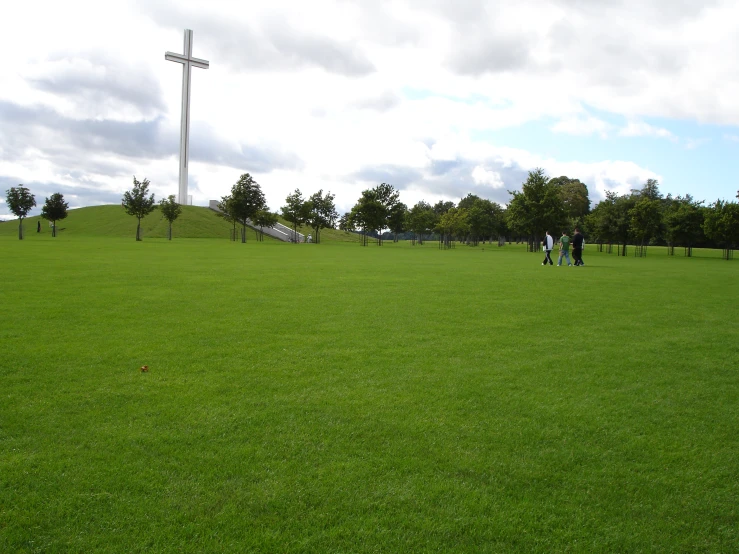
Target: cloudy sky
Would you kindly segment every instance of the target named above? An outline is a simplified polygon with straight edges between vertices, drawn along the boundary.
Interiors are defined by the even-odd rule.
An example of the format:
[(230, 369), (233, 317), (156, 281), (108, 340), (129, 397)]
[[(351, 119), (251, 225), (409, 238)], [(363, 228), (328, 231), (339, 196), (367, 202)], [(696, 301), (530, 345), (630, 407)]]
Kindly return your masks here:
[(385, 181), (400, 189), (403, 202), (458, 200), (469, 192), (504, 203), (534, 167), (542, 167), (551, 177), (565, 175), (585, 181), (595, 202), (608, 190), (624, 192), (656, 177), (664, 193), (691, 194), (700, 200), (734, 199), (739, 187), (739, 3), (734, 0), (238, 0), (48, 1), (26, 0), (5, 5), (0, 23), (0, 197), (0, 217), (9, 215), (3, 191), (22, 183), (31, 189), (40, 205), (52, 192), (62, 192), (72, 207), (118, 202), (134, 176), (149, 179), (157, 198), (177, 192), (182, 65), (164, 60), (165, 51), (182, 52), (184, 28), (194, 29), (193, 55), (210, 61), (210, 69), (193, 69), (191, 111), (190, 192), (199, 206), (227, 193), (240, 174), (250, 172), (260, 183), (274, 211), (296, 187), (307, 195), (321, 189), (333, 192), (340, 212), (350, 209), (362, 190)]

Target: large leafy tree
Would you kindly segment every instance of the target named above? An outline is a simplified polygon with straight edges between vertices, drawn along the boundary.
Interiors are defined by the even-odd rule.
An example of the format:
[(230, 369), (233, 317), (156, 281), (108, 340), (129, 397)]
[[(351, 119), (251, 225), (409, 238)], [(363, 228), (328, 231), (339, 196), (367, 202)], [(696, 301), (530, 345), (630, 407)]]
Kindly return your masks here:
[(631, 236), (632, 227), (629, 213), (635, 205), (638, 197), (631, 193), (630, 195), (625, 195), (617, 196), (613, 208), (613, 223), (615, 241), (621, 245), (620, 255), (627, 256), (627, 245)]
[(172, 240), (172, 225), (182, 212), (182, 206), (176, 202), (176, 199), (174, 195), (169, 195), (167, 199), (160, 199), (160, 210), (163, 216), (168, 222), (168, 240)]
[(36, 204), (35, 197), (31, 194), (29, 189), (25, 187), (22, 184), (17, 187), (12, 187), (6, 191), (6, 200), (10, 210), (15, 216), (19, 218), (19, 240), (23, 240), (23, 220)]
[(471, 193), (468, 193), (467, 196), (461, 199), (457, 206), (459, 208), (470, 210), (469, 209), (473, 206), (475, 202), (481, 200), (480, 197)]
[(440, 200), (432, 207), (433, 211), (436, 215), (440, 216), (456, 206), (453, 202)]
[(650, 239), (661, 237), (663, 229), (663, 218), (662, 209), (665, 202), (659, 188), (659, 182), (654, 179), (648, 179), (640, 190), (632, 190), (633, 206), (628, 210), (627, 215), (629, 222), (629, 232), (638, 243), (638, 252), (643, 253), (644, 246)]
[[(496, 203), (486, 199), (475, 197), (472, 202), (466, 210), (468, 223), (473, 245), (477, 245), (480, 239), (487, 240), (495, 236), (499, 236), (502, 230), (501, 226), (503, 213), (502, 208)], [(474, 195), (468, 195), (468, 198)]]
[(558, 187), (558, 191), (568, 218), (570, 226), (580, 226), (584, 224), (584, 218), (590, 211), (590, 203), (589, 194), (587, 186), (578, 179), (573, 179), (563, 176), (550, 179), (549, 183)]
[(394, 242), (398, 242), (398, 234), (403, 233), (406, 229), (406, 217), (408, 213), (407, 205), (401, 202), (397, 202), (390, 210), (387, 221), (388, 227), (394, 236)]
[(733, 257), (733, 251), (739, 242), (739, 205), (735, 202), (729, 202), (718, 200), (710, 205), (706, 211), (703, 226), (704, 231), (707, 237), (723, 247), (723, 257), (728, 260)]
[(648, 243), (651, 238), (655, 237), (659, 230), (662, 222), (661, 204), (659, 200), (646, 197), (642, 197), (637, 200), (632, 208), (628, 211), (629, 225), (629, 229), (633, 237), (639, 242), (637, 250), (642, 254), (645, 243)]
[(692, 246), (701, 239), (704, 211), (702, 207), (703, 201), (697, 202), (689, 194), (684, 197), (678, 196), (677, 198), (671, 199), (664, 213), (664, 221), (669, 250), (672, 255), (675, 244), (683, 245), (685, 256), (692, 256)]
[(50, 196), (52, 197), (47, 197), (44, 205), (42, 208), (41, 217), (51, 222), (52, 224), (52, 236), (56, 238), (56, 222), (64, 219), (67, 217), (68, 203), (64, 201), (64, 196), (60, 193), (55, 193)]
[(521, 191), (509, 191), (512, 197), (507, 210), (507, 218), (509, 226), (515, 231), (528, 236), (531, 251), (539, 251), (540, 239), (547, 230), (561, 229), (566, 225), (567, 216), (562, 199), (557, 186), (549, 183), (548, 179), (541, 167), (529, 172), (527, 180), (523, 183)]
[(313, 229), (315, 242), (320, 243), (320, 230), (326, 228), (334, 228), (338, 215), (334, 202), (335, 195), (328, 192), (324, 195), (322, 189), (308, 197), (308, 208), (307, 206), (308, 215), (306, 223)]
[(361, 197), (352, 209), (352, 217), (355, 222), (363, 231), (363, 237), (362, 244), (366, 246), (368, 233), (377, 233), (377, 244), (382, 246), (382, 232), (389, 224), (389, 217), (394, 207), (399, 201), (399, 193), (390, 185), (385, 182), (373, 188), (363, 191)]
[(424, 201), (420, 201), (410, 209), (406, 217), (406, 222), (407, 228), (414, 234), (413, 245), (417, 239), (419, 244), (423, 244), (424, 236), (431, 232), (435, 225), (438, 217), (431, 205)]
[(454, 239), (463, 236), (469, 232), (468, 211), (464, 208), (453, 207), (440, 216), (436, 228), (440, 236), (440, 244), (446, 248), (452, 247)]
[(299, 242), (298, 237), (298, 228), (306, 222), (309, 215), (309, 206), (299, 189), (297, 189), (286, 197), (286, 205), (281, 208), (282, 216), (293, 225), (295, 243)]
[(149, 188), (150, 182), (145, 177), (142, 181), (138, 181), (134, 175), (133, 180), (133, 188), (123, 194), (122, 205), (127, 214), (137, 218), (136, 242), (142, 240), (140, 231), (141, 223), (141, 219), (150, 213), (155, 209), (154, 202), (154, 193), (149, 194)]
[(585, 220), (587, 227), (592, 234), (592, 238), (603, 244), (604, 242), (609, 244), (608, 252), (611, 253), (611, 244), (617, 241), (617, 213), (616, 204), (618, 197), (618, 193), (611, 191), (606, 191), (605, 195), (605, 199), (598, 203), (594, 209), (586, 216)]
[(241, 233), (241, 242), (246, 243), (246, 227), (251, 224), (257, 212), (267, 207), (265, 196), (260, 186), (248, 172), (241, 175), (237, 182), (231, 187), (231, 201), (229, 207), (231, 211), (231, 216), (242, 226)]

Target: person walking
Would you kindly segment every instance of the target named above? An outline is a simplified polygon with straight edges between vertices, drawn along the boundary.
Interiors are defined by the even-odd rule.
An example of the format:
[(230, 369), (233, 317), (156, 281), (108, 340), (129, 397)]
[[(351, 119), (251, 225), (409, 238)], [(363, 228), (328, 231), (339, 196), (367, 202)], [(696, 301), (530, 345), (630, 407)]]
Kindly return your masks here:
[(544, 260), (541, 265), (546, 266), (548, 261), (550, 265), (554, 265), (550, 255), (551, 251), (553, 247), (553, 237), (546, 230), (546, 235), (543, 241), (543, 247), (545, 251), (545, 256)]
[(584, 238), (579, 229), (576, 227), (572, 242), (573, 251), (572, 254), (573, 258), (575, 261), (574, 266), (583, 266), (585, 265), (582, 259), (582, 253), (584, 246)]
[(567, 261), (567, 266), (572, 266), (569, 254), (570, 239), (565, 230), (560, 238), (559, 245), (559, 255), (558, 262), (557, 266), (561, 266), (563, 255)]

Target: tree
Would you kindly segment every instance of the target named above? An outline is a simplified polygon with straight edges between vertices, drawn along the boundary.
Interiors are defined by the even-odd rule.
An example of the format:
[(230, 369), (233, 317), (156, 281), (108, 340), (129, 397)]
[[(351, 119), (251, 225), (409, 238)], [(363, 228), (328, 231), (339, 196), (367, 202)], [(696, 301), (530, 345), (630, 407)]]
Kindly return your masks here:
[(136, 233), (136, 241), (142, 240), (140, 231), (141, 223), (141, 219), (150, 213), (155, 209), (154, 204), (154, 195), (153, 193), (148, 196), (148, 189), (150, 182), (145, 178), (140, 183), (134, 175), (133, 180), (133, 188), (123, 194), (122, 204), (126, 214), (136, 217), (138, 222)]
[(281, 208), (282, 216), (289, 222), (293, 224), (294, 235), (295, 243), (299, 242), (297, 228), (304, 224), (307, 219), (309, 207), (303, 197), (299, 189), (296, 189), (294, 192), (286, 197), (286, 205)]
[(236, 240), (236, 228), (237, 220), (233, 216), (233, 199), (231, 195), (227, 195), (222, 197), (217, 206), (219, 211), (215, 213), (219, 217), (232, 224), (231, 238), (232, 242)]
[(656, 235), (662, 222), (661, 204), (659, 200), (650, 198), (645, 196), (636, 201), (633, 207), (628, 211), (629, 225), (629, 230), (634, 237), (639, 241), (636, 252), (641, 256), (644, 255), (645, 240), (647, 242)]
[(278, 222), (278, 218), (277, 214), (271, 212), (265, 209), (262, 209), (257, 212), (254, 217), (253, 221), (255, 225), (259, 227), (259, 240), (263, 241), (264, 232), (263, 231), (264, 227), (273, 227)]
[(23, 240), (23, 229), (22, 224), (24, 219), (32, 208), (36, 206), (35, 196), (31, 194), (29, 189), (25, 187), (22, 184), (17, 187), (12, 187), (6, 191), (6, 200), (10, 210), (15, 216), (19, 218), (19, 240)]
[(338, 228), (343, 231), (348, 232), (355, 231), (355, 225), (350, 212), (347, 212), (342, 215), (339, 220), (338, 224)]
[(617, 241), (616, 216), (616, 202), (618, 198), (618, 194), (612, 191), (606, 191), (604, 200), (598, 203), (596, 207), (586, 216), (585, 221), (588, 228), (592, 234), (592, 238), (601, 244), (601, 251), (603, 242), (608, 243), (607, 253), (611, 253), (612, 249), (612, 243)]
[(394, 235), (394, 242), (398, 242), (398, 234), (403, 233), (406, 228), (406, 218), (408, 211), (406, 204), (398, 201), (390, 210), (388, 217), (388, 227)]
[(54, 193), (51, 197), (47, 197), (44, 205), (42, 208), (41, 217), (51, 222), (52, 224), (52, 237), (56, 237), (56, 221), (62, 220), (67, 217), (68, 203), (64, 201), (63, 195), (60, 193)]
[(683, 197), (679, 196), (670, 200), (664, 215), (664, 221), (668, 243), (668, 251), (670, 255), (674, 254), (674, 244), (681, 244), (684, 248), (685, 256), (691, 257), (693, 244), (701, 239), (703, 220), (703, 201), (697, 202), (689, 195)]
[(569, 221), (569, 225), (573, 227), (583, 225), (585, 216), (590, 212), (590, 203), (589, 194), (587, 186), (578, 179), (572, 179), (565, 176), (561, 176), (556, 178), (551, 179), (549, 183), (558, 187), (559, 194)]
[(232, 186), (231, 193), (231, 200), (229, 204), (230, 214), (242, 227), (241, 234), (241, 242), (246, 244), (246, 228), (254, 218), (257, 212), (266, 208), (266, 200), (260, 186), (252, 177), (248, 172), (241, 175), (237, 182)]
[(540, 239), (547, 230), (561, 229), (566, 225), (567, 215), (557, 186), (549, 183), (549, 179), (540, 168), (529, 172), (527, 180), (522, 186), (522, 191), (508, 191), (513, 197), (507, 209), (507, 222), (514, 231), (527, 235), (530, 251), (538, 251), (540, 246)]
[[(498, 204), (489, 200), (476, 197), (466, 210), (468, 223), (473, 245), (477, 245), (480, 239), (486, 240), (499, 235), (501, 228), (501, 221), (503, 210)], [(468, 198), (473, 195), (468, 195)]]
[(354, 221), (362, 230), (363, 236), (362, 245), (367, 246), (367, 234), (375, 231), (378, 235), (378, 245), (381, 245), (381, 231), (386, 225), (389, 210), (383, 200), (383, 195), (387, 200), (387, 190), (383, 190), (381, 193), (377, 187), (365, 190), (358, 201), (352, 209), (351, 216)]
[(172, 240), (172, 225), (182, 212), (182, 206), (178, 203), (177, 203), (174, 195), (169, 195), (167, 199), (160, 200), (160, 209), (164, 218), (168, 221), (168, 240)]
[(445, 213), (456, 206), (452, 201), (445, 201), (439, 200), (433, 207), (433, 212), (439, 216), (443, 215)]
[(420, 201), (410, 209), (406, 217), (407, 221), (406, 224), (408, 229), (414, 234), (413, 243), (414, 244), (417, 239), (419, 244), (423, 244), (424, 235), (430, 233), (436, 223), (437, 216), (430, 204), (424, 201)]
[(481, 200), (481, 198), (471, 193), (468, 193), (467, 196), (460, 200), (457, 206), (459, 208), (470, 210), (469, 209), (473, 206), (475, 202)]
[(444, 213), (440, 218), (437, 224), (437, 229), (440, 235), (440, 246), (447, 248), (452, 248), (454, 238), (469, 232), (469, 226), (467, 218), (467, 209), (454, 207)]
[(313, 230), (316, 244), (320, 242), (320, 230), (324, 228), (334, 228), (338, 214), (335, 207), (334, 200), (335, 196), (329, 192), (323, 195), (322, 189), (309, 197), (307, 209), (308, 215), (306, 222)]
[(629, 213), (636, 203), (637, 199), (635, 195), (628, 195), (616, 196), (613, 208), (613, 217), (614, 235), (617, 243), (621, 244), (621, 256), (626, 256), (627, 252), (627, 245), (632, 231), (631, 221)]
[(706, 209), (703, 228), (707, 237), (723, 247), (723, 258), (727, 260), (732, 259), (735, 246), (739, 243), (739, 203), (717, 200)]

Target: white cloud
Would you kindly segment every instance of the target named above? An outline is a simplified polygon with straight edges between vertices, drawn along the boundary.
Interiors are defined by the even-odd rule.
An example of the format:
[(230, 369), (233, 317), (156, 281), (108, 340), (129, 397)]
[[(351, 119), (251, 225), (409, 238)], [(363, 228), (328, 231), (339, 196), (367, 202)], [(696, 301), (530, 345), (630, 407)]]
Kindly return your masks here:
[(638, 137), (642, 136), (664, 138), (675, 142), (679, 139), (667, 129), (656, 127), (640, 121), (630, 121), (627, 126), (619, 130), (618, 134), (621, 136), (632, 137)]
[(505, 186), (498, 172), (486, 169), (482, 166), (478, 165), (473, 170), (471, 175), (474, 182), (479, 185), (488, 185), (496, 189), (502, 188)]
[(561, 120), (550, 128), (553, 132), (581, 136), (588, 136), (596, 134), (605, 139), (613, 126), (608, 123), (595, 117), (589, 116), (584, 118), (580, 117), (573, 117)]

